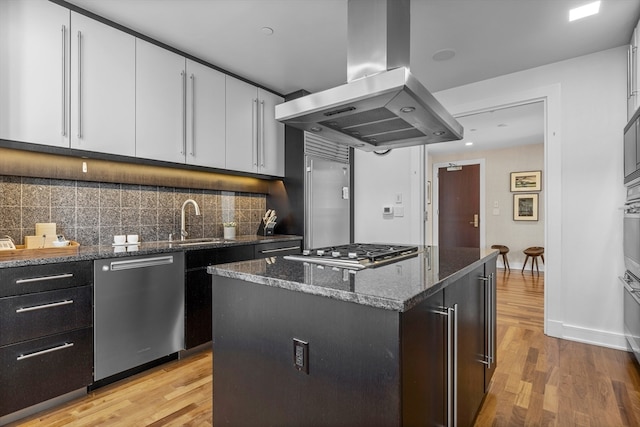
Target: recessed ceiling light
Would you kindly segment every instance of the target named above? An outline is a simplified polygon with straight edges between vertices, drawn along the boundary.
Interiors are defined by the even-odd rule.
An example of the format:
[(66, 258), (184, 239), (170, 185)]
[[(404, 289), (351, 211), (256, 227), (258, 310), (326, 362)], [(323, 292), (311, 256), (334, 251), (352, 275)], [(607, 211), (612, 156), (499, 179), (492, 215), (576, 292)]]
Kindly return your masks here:
[(465, 143), (465, 146), (472, 146), (474, 143), (470, 141), (469, 141)]
[(433, 54), (432, 59), (435, 61), (445, 61), (453, 58), (456, 54), (456, 52), (452, 49), (443, 49), (438, 51)]
[(509, 125), (502, 123), (501, 123), (496, 126), (498, 127), (506, 127)]
[(266, 27), (262, 27), (261, 30), (264, 35), (269, 36), (273, 35), (274, 31), (273, 28), (264, 26)]
[(576, 20), (584, 18), (598, 13), (599, 11), (601, 1), (594, 1), (596, 2), (589, 3), (579, 7), (571, 9), (569, 12), (569, 22)]

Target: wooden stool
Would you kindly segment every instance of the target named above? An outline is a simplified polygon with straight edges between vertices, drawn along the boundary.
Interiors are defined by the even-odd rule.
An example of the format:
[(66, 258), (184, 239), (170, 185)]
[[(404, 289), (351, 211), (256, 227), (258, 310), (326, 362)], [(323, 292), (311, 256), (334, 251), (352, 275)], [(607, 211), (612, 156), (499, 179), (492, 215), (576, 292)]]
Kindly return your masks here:
[(531, 265), (531, 270), (533, 274), (533, 267), (535, 262), (536, 269), (539, 273), (537, 257), (540, 256), (544, 264), (544, 247), (529, 247), (522, 252), (526, 255), (522, 270), (523, 273), (526, 266), (526, 264), (530, 256), (532, 258)]
[(502, 256), (503, 262), (504, 267), (510, 272), (510, 268), (508, 260), (506, 255), (509, 251), (509, 247), (508, 247), (504, 245), (492, 245), (491, 248), (494, 249), (498, 249), (501, 256)]

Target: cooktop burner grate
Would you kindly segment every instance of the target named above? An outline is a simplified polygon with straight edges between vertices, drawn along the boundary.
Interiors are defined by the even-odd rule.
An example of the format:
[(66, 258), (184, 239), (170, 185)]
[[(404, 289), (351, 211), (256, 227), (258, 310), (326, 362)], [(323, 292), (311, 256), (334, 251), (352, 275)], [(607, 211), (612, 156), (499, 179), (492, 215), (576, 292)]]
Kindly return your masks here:
[(301, 255), (295, 255), (287, 256), (284, 258), (340, 266), (348, 266), (358, 268), (364, 268), (383, 264), (406, 258), (413, 255), (418, 252), (418, 247), (414, 246), (379, 244), (367, 244), (356, 243), (343, 245), (304, 250)]

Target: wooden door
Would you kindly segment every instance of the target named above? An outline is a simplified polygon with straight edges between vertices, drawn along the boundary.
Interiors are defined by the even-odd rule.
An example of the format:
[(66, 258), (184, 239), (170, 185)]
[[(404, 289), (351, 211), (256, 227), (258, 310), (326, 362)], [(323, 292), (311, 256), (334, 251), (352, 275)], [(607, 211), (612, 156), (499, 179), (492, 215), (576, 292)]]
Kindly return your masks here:
[(480, 207), (480, 164), (474, 164), (448, 168), (439, 168), (438, 175), (438, 217), (438, 246), (443, 247), (480, 247)]

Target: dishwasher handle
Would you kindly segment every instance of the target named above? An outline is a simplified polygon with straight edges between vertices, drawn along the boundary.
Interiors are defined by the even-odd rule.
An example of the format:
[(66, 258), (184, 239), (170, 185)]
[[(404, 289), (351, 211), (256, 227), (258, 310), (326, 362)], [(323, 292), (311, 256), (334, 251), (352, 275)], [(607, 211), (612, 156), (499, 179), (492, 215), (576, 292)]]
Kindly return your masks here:
[(110, 262), (108, 265), (104, 265), (102, 268), (103, 271), (117, 271), (134, 269), (165, 265), (173, 264), (174, 260), (174, 256), (164, 256), (162, 257), (154, 257), (131, 260), (115, 261)]

